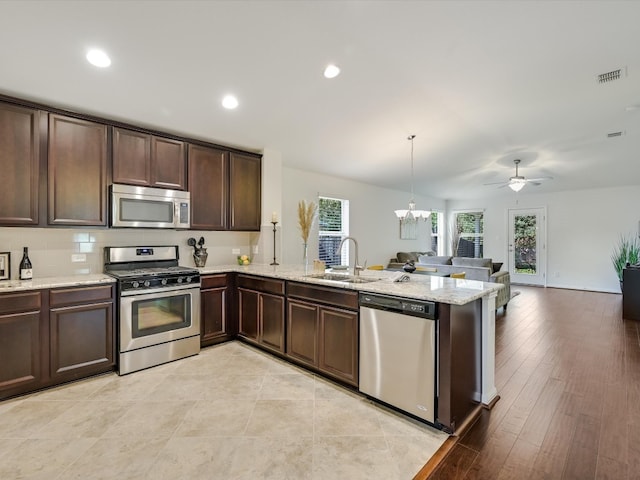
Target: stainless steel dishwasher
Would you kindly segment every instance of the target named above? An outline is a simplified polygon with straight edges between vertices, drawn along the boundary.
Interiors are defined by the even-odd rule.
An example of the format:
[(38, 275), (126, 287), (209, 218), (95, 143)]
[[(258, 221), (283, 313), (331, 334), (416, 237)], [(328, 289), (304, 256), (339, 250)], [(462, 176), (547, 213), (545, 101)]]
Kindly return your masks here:
[(378, 294), (360, 293), (360, 312), (359, 390), (367, 395), (431, 423), (435, 423), (437, 321), (437, 304), (433, 302), (416, 300)]

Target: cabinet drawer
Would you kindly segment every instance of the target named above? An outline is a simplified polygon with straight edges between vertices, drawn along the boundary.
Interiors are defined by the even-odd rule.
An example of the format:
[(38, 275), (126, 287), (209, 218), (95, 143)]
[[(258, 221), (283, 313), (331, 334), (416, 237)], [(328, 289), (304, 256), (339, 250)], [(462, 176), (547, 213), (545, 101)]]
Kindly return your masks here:
[(75, 305), (87, 303), (94, 303), (102, 301), (109, 301), (113, 299), (113, 285), (102, 285), (98, 286), (56, 289), (50, 291), (50, 307), (59, 307), (69, 305)]
[(287, 296), (303, 299), (310, 300), (334, 306), (342, 307), (354, 310), (358, 310), (358, 293), (355, 291), (347, 290), (302, 283), (289, 282), (287, 288)]
[(41, 307), (41, 291), (28, 291), (30, 292), (12, 293), (0, 295), (0, 314), (9, 314), (33, 311), (39, 311)]
[(280, 295), (284, 295), (285, 291), (285, 283), (283, 280), (279, 280), (266, 278), (249, 276), (240, 274), (237, 278), (237, 286), (249, 289)]
[(222, 274), (220, 275), (209, 275), (201, 277), (201, 290), (212, 288), (221, 287), (227, 287), (227, 274)]

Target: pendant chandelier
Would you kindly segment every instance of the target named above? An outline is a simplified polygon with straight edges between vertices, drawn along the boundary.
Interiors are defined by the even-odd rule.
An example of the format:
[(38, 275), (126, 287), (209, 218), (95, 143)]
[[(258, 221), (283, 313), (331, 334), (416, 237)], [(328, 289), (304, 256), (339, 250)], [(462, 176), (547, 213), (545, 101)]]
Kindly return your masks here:
[(416, 135), (411, 135), (407, 138), (411, 141), (411, 199), (409, 202), (409, 209), (402, 209), (394, 210), (402, 225), (403, 224), (417, 223), (418, 218), (426, 221), (431, 214), (431, 211), (425, 210), (416, 210), (416, 204), (414, 199), (413, 178), (414, 163), (413, 156), (413, 141)]

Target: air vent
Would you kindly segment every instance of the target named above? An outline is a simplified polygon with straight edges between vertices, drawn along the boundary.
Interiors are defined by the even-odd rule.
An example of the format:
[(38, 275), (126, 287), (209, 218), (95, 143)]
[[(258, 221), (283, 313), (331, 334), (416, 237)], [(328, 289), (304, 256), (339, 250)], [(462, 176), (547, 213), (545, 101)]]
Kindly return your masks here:
[(618, 137), (623, 136), (625, 132), (623, 131), (619, 131), (617, 132), (612, 132), (607, 134), (607, 137), (610, 138)]
[(626, 68), (623, 67), (609, 72), (603, 73), (597, 76), (598, 83), (606, 83), (611, 82), (617, 80), (626, 75)]

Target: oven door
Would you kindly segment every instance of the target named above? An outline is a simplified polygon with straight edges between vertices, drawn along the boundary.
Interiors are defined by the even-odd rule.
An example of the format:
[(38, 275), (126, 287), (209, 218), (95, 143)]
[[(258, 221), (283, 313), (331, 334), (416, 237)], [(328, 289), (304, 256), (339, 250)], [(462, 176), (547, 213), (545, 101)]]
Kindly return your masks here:
[(199, 285), (186, 287), (180, 287), (169, 289), (157, 289), (140, 293), (124, 292), (120, 299), (120, 322), (119, 347), (121, 353), (188, 337), (200, 335), (200, 290)]

